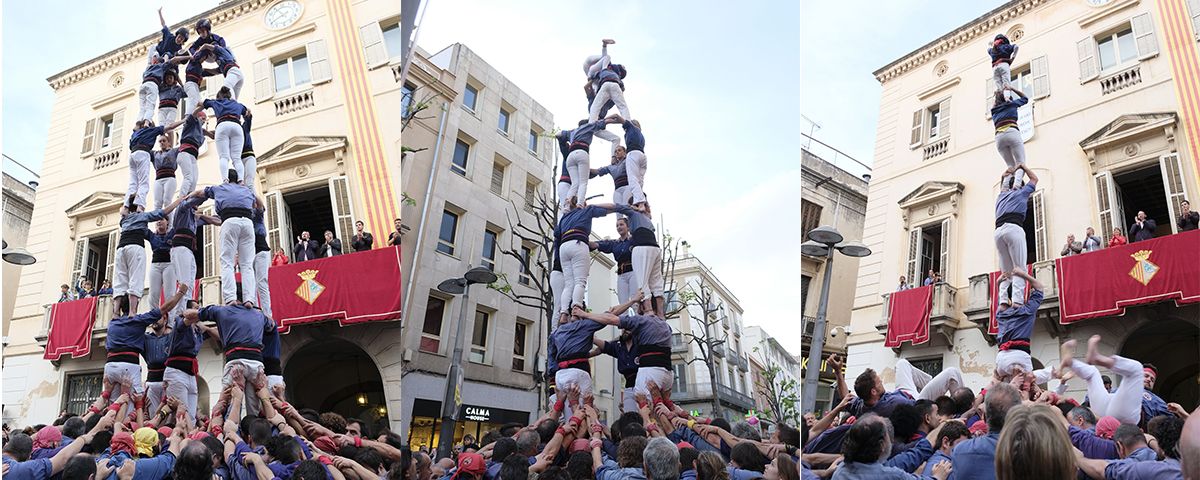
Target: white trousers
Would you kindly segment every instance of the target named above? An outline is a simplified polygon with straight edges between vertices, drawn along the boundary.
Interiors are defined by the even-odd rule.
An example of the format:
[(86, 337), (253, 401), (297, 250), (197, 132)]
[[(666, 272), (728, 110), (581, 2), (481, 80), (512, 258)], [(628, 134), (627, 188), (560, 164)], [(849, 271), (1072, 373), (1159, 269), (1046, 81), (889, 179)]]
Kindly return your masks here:
[(175, 122), (178, 117), (178, 107), (162, 107), (158, 108), (157, 121), (156, 126), (164, 126), (169, 124)]
[(167, 279), (166, 284), (172, 288), (177, 288), (177, 284), (181, 282), (186, 284), (190, 287), (172, 311), (170, 318), (174, 320), (186, 307), (187, 301), (192, 299), (194, 295), (193, 287), (197, 268), (193, 251), (187, 247), (174, 245), (171, 249), (171, 267), (166, 272)]
[(660, 247), (650, 246), (635, 246), (632, 250), (632, 257), (633, 273), (638, 291), (642, 292), (645, 298), (664, 295), (664, 281), (661, 268), (662, 252)]
[(154, 200), (154, 209), (162, 209), (172, 201), (176, 190), (177, 181), (175, 177), (163, 177), (155, 180), (153, 188)]
[(123, 393), (129, 393), (123, 391), (122, 383), (129, 383), (134, 394), (138, 395), (142, 395), (144, 391), (142, 380), (142, 372), (141, 365), (137, 364), (118, 362), (105, 363), (104, 370), (104, 378), (108, 378), (113, 385), (110, 398), (115, 399)]
[(611, 146), (611, 156), (616, 156), (616, 150), (621, 144), (621, 139), (618, 135), (603, 129), (596, 131), (594, 136), (610, 142)]
[[(224, 367), (222, 379), (222, 390), (228, 386), (234, 384), (233, 378), (234, 372), (240, 370), (244, 379), (246, 389), (253, 390), (253, 384), (259, 375), (265, 375), (265, 369), (262, 362), (254, 360), (244, 359), (233, 359), (226, 362)], [(243, 411), (243, 416), (257, 416), (260, 409), (260, 402), (256, 395), (248, 391), (245, 396), (245, 408)]]
[(583, 69), (589, 79), (595, 77), (601, 71), (609, 66), (609, 57), (605, 55), (591, 55), (586, 58), (583, 65)]
[[(572, 197), (576, 198), (577, 205), (586, 202), (587, 185), (590, 172), (590, 161), (589, 152), (585, 150), (574, 150), (569, 153), (566, 162), (567, 171), (571, 179), (570, 188), (566, 197), (568, 199)], [(568, 205), (565, 198), (563, 203), (560, 207), (565, 209)]]
[(573, 386), (577, 388), (580, 394), (579, 398), (582, 399), (592, 394), (592, 379), (588, 371), (576, 368), (565, 368), (557, 371), (555, 377), (555, 388), (557, 392), (566, 392), (569, 388)]
[[(553, 312), (556, 315), (566, 311), (563, 300), (564, 296), (565, 282), (565, 276), (563, 272), (551, 270), (550, 283), (554, 300)], [(553, 319), (551, 327), (551, 331), (557, 328), (557, 319)]]
[(621, 397), (621, 406), (622, 412), (635, 412), (639, 411), (639, 406), (636, 399), (634, 387), (627, 387), (622, 390)]
[(220, 230), (221, 247), (220, 252), (222, 303), (226, 303), (237, 300), (237, 288), (234, 269), (235, 256), (241, 275), (242, 295), (248, 299), (255, 293), (254, 248), (254, 233), (252, 219), (241, 217), (233, 217), (223, 221)]
[(584, 305), (590, 259), (590, 252), (587, 244), (578, 240), (571, 240), (559, 246), (560, 262), (563, 268), (564, 284), (562, 299), (563, 311), (569, 312), (572, 307), (576, 305), (580, 306)]
[[(1020, 130), (1013, 128), (1009, 129), (996, 135), (995, 142), (999, 153), (1008, 167), (1012, 167), (1025, 164), (1025, 151)], [(1018, 181), (1022, 181), (1024, 174), (1023, 170), (1017, 169), (1014, 173), (1014, 178)]]
[[(187, 107), (193, 110), (199, 105), (202, 100), (200, 88), (196, 82), (186, 81), (183, 86), (184, 91), (187, 98)], [(190, 112), (183, 112), (184, 115), (190, 115), (194, 112), (188, 111)]]
[(157, 411), (161, 405), (163, 399), (164, 389), (164, 382), (145, 382), (146, 394), (146, 405), (149, 411), (153, 416), (153, 412)]
[(1113, 356), (1114, 364), (1110, 370), (1122, 378), (1115, 392), (1110, 393), (1104, 388), (1100, 373), (1096, 367), (1077, 360), (1072, 361), (1071, 369), (1082, 379), (1088, 383), (1088, 398), (1092, 409), (1098, 417), (1111, 416), (1123, 423), (1138, 424), (1141, 417), (1141, 409), (1144, 390), (1144, 376), (1142, 363), (1119, 356)]
[(224, 86), (229, 88), (232, 93), (233, 99), (237, 100), (244, 82), (244, 75), (240, 69), (240, 67), (231, 67), (224, 75)]
[[(634, 272), (630, 271), (625, 273), (619, 274), (617, 280), (617, 284), (618, 304), (624, 303), (630, 300), (638, 290)], [(625, 312), (621, 312), (617, 314), (620, 315)]]
[(628, 151), (625, 161), (625, 166), (633, 200), (631, 204), (638, 204), (646, 201), (644, 190), (647, 162), (645, 154), (638, 150)]
[(556, 197), (560, 207), (558, 211), (558, 220), (565, 214), (565, 209), (563, 206), (567, 205), (567, 198), (569, 198), (571, 187), (570, 182), (558, 182), (556, 186)]
[(169, 295), (173, 295), (176, 287), (173, 281), (168, 283), (171, 279), (168, 271), (173, 270), (173, 265), (169, 262), (150, 263), (150, 275), (149, 298), (152, 306), (157, 307), (163, 303), (162, 298), (163, 294)]
[(143, 208), (147, 205), (147, 201), (150, 191), (152, 160), (150, 152), (139, 150), (130, 153), (129, 172), (130, 176), (127, 191), (127, 195), (135, 195), (135, 204)]
[(1033, 367), (1030, 354), (1021, 350), (1012, 349), (1006, 350), (998, 351), (996, 357), (996, 371), (1005, 376), (1012, 375), (1014, 367), (1021, 367), (1024, 372), (1033, 372)]
[(620, 205), (630, 205), (631, 193), (631, 187), (627, 185), (614, 189), (613, 195), (613, 203)]
[(271, 251), (261, 251), (254, 254), (254, 269), (257, 298), (256, 305), (260, 306), (264, 314), (269, 318), (273, 318), (271, 310), (270, 294), (268, 281), (269, 271), (272, 255)]
[(146, 274), (146, 256), (145, 247), (141, 245), (127, 245), (117, 249), (114, 265), (113, 295), (117, 296), (129, 294), (140, 297), (144, 294)]
[(244, 134), (240, 124), (231, 121), (219, 122), (215, 131), (215, 139), (217, 151), (219, 158), (219, 177), (223, 182), (227, 181), (229, 168), (236, 169), (239, 181), (244, 179), (244, 164), (239, 160), (244, 144)]
[(147, 81), (141, 84), (138, 90), (139, 110), (137, 120), (153, 121), (159, 99), (158, 85), (153, 82)]
[[(1027, 260), (1027, 252), (1025, 232), (1022, 227), (1007, 222), (994, 230), (994, 237), (1000, 260), (1000, 274), (1010, 274), (1015, 267), (1025, 267)], [(1002, 281), (998, 289), (999, 303), (1007, 303), (1011, 305), (1024, 303), (1024, 294), (1026, 281), (1020, 277), (1011, 275)], [(1009, 289), (1011, 285), (1011, 294)]]
[(671, 370), (661, 367), (640, 367), (637, 372), (634, 390), (638, 393), (649, 396), (650, 392), (647, 387), (649, 383), (654, 383), (665, 395), (669, 397), (669, 393), (674, 383), (674, 375)]
[(606, 82), (601, 85), (597, 91), (589, 113), (589, 122), (596, 122), (604, 104), (611, 100), (619, 111), (622, 117), (627, 120), (632, 118), (624, 98), (623, 92), (617, 82)]
[(254, 182), (256, 171), (256, 156), (252, 155), (240, 159), (242, 166), (242, 170), (243, 174), (238, 175), (240, 179), (242, 179), (244, 184), (249, 187), (252, 191), (256, 191)]
[(182, 177), (182, 181), (179, 184), (179, 197), (181, 198), (192, 192), (196, 189), (198, 176), (197, 163), (197, 159), (191, 153), (180, 151), (177, 156), (178, 170)]
[(947, 367), (935, 377), (915, 368), (906, 359), (900, 358), (896, 365), (896, 377), (897, 387), (917, 399), (933, 400), (942, 395), (946, 395), (954, 389), (964, 385), (960, 371), (954, 367)]
[(189, 417), (193, 422), (196, 420), (196, 412), (198, 397), (198, 389), (197, 382), (195, 377), (183, 371), (170, 367), (166, 367), (164, 374), (164, 392), (166, 396), (175, 398), (184, 403), (186, 406)]
[(1014, 95), (1013, 93), (1003, 89), (1012, 86), (1011, 75), (1011, 66), (1006, 62), (993, 66), (993, 77), (997, 90), (1003, 90), (1005, 100), (1011, 100)]

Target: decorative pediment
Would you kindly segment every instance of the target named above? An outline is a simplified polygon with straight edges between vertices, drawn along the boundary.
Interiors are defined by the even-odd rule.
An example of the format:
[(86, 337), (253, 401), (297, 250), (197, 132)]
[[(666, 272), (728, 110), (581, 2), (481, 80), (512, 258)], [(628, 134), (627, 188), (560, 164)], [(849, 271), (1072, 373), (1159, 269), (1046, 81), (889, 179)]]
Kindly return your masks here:
[(343, 136), (297, 136), (287, 140), (278, 146), (257, 157), (259, 168), (278, 166), (303, 160), (331, 155), (342, 157), (348, 145), (347, 138)]
[(1172, 135), (1177, 118), (1177, 114), (1173, 112), (1159, 112), (1155, 113), (1130, 114), (1122, 115), (1079, 142), (1080, 147), (1085, 151), (1094, 150), (1101, 147), (1118, 143), (1123, 143), (1133, 138), (1149, 133), (1165, 132), (1168, 136)]
[(124, 194), (117, 192), (95, 192), (90, 195), (81, 201), (69, 207), (66, 211), (68, 218), (76, 218), (86, 214), (97, 212), (114, 210), (119, 209), (124, 202)]
[(963, 184), (956, 182), (929, 181), (902, 198), (898, 203), (902, 209), (906, 209), (941, 200), (960, 194), (965, 188)]

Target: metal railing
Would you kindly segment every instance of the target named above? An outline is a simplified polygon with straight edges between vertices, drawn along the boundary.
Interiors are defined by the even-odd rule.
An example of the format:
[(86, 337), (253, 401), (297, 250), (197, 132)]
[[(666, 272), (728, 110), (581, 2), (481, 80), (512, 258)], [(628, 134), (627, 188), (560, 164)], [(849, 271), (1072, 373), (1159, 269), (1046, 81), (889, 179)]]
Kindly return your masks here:
[(849, 174), (859, 178), (865, 174), (870, 174), (872, 171), (872, 167), (843, 152), (836, 148), (822, 142), (809, 135), (802, 132), (801, 134), (804, 139), (803, 149)]
[(747, 395), (741, 393), (727, 386), (718, 384), (716, 390), (719, 399), (728, 403), (747, 409), (753, 409), (755, 405), (753, 399)]

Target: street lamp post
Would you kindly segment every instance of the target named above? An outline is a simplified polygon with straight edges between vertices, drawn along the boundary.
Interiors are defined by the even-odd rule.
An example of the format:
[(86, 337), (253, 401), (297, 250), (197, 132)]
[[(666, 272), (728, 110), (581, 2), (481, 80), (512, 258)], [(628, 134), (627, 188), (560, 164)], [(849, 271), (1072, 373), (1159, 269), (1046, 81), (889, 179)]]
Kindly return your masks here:
[(469, 287), (474, 284), (489, 284), (495, 282), (498, 278), (492, 271), (484, 267), (476, 267), (467, 271), (462, 278), (447, 279), (438, 285), (438, 290), (454, 295), (463, 294), (459, 317), (452, 338), (454, 348), (442, 402), (441, 425), (437, 448), (438, 458), (449, 458), (454, 436), (461, 399), (461, 390), (463, 382), (462, 361), (463, 349), (462, 338), (469, 301)]
[(811, 412), (815, 410), (816, 397), (826, 331), (826, 320), (829, 292), (831, 283), (834, 249), (849, 257), (864, 257), (871, 254), (871, 250), (863, 244), (855, 242), (843, 242), (844, 238), (837, 230), (829, 226), (821, 226), (809, 232), (809, 241), (802, 243), (802, 253), (806, 255), (825, 258), (825, 269), (816, 320), (814, 326), (802, 393), (802, 412)]

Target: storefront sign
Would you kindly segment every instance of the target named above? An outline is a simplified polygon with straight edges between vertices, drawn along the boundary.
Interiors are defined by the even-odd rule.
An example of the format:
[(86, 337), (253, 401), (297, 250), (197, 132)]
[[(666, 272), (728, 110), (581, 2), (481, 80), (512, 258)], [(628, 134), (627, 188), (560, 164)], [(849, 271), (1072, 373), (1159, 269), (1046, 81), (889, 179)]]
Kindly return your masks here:
[(491, 420), (491, 414), (490, 409), (478, 407), (464, 407), (464, 419), (470, 421), (486, 422)]

